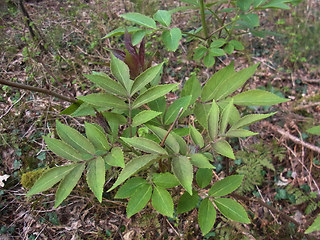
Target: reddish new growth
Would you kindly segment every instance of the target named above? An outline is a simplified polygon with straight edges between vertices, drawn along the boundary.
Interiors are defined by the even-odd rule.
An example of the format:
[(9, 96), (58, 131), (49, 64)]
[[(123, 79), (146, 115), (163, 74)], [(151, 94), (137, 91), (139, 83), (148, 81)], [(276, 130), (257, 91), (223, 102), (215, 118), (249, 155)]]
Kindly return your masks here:
[(142, 39), (139, 49), (137, 49), (134, 45), (133, 47), (131, 35), (127, 31), (124, 35), (125, 46), (126, 50), (122, 51), (117, 49), (111, 49), (111, 52), (119, 59), (125, 62), (128, 66), (130, 70), (130, 76), (133, 80), (134, 79), (151, 66), (151, 61), (146, 64), (145, 63), (145, 38)]

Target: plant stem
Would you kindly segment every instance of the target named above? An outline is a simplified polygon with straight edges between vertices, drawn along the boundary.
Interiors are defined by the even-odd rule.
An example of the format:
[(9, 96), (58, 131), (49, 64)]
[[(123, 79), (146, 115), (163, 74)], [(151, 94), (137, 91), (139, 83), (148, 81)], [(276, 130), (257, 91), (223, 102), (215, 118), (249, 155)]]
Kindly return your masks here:
[(60, 99), (71, 103), (75, 103), (77, 101), (76, 99), (67, 97), (57, 93), (50, 91), (52, 90), (41, 88), (35, 87), (19, 83), (17, 83), (1, 79), (0, 80), (0, 84), (1, 84), (17, 88), (37, 92), (56, 97)]
[(175, 124), (178, 120), (181, 114), (182, 114), (183, 108), (184, 107), (181, 107), (175, 120), (171, 125), (162, 141), (161, 140), (160, 146), (163, 147), (166, 140), (173, 128)]
[(206, 23), (205, 14), (205, 5), (204, 0), (199, 0), (200, 8), (201, 20), (202, 26), (204, 33), (205, 39), (208, 39), (208, 28)]
[(132, 108), (131, 103), (131, 99), (129, 96), (128, 100), (129, 106), (129, 112), (128, 121), (129, 135), (131, 139), (132, 136)]

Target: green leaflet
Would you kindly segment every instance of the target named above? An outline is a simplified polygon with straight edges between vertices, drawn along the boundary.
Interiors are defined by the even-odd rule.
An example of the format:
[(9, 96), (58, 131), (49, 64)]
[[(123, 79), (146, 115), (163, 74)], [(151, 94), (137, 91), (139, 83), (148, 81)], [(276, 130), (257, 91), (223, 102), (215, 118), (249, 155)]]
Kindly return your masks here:
[(290, 99), (288, 99), (282, 98), (272, 93), (265, 91), (257, 89), (253, 90), (249, 90), (245, 92), (240, 93), (233, 97), (234, 101), (234, 104), (244, 106), (267, 106), (285, 102), (290, 101)]
[(108, 107), (122, 110), (126, 110), (128, 109), (128, 105), (121, 99), (113, 95), (106, 93), (95, 93), (84, 96), (82, 96), (76, 97), (79, 99), (91, 105), (101, 107)]
[(236, 129), (242, 128), (248, 126), (253, 123), (269, 117), (275, 114), (276, 112), (268, 114), (253, 114), (247, 115), (238, 120), (230, 129), (229, 131)]
[(81, 176), (85, 168), (85, 163), (81, 163), (83, 164), (78, 164), (64, 177), (60, 183), (55, 196), (55, 208), (57, 208), (62, 202), (71, 192), (74, 187), (75, 187)]
[(131, 176), (140, 170), (153, 162), (160, 156), (156, 154), (148, 154), (146, 155), (140, 156), (133, 159), (129, 162), (126, 165), (121, 172), (118, 178), (111, 188), (107, 191), (109, 192), (116, 188), (118, 186)]
[(177, 213), (179, 214), (187, 212), (195, 208), (197, 205), (199, 201), (199, 197), (197, 192), (195, 191), (194, 190), (192, 195), (191, 196), (188, 192), (184, 192), (182, 196), (180, 198), (177, 207)]
[(220, 70), (211, 77), (208, 81), (203, 88), (201, 96), (202, 101), (205, 102), (214, 99), (218, 101), (226, 97), (235, 91), (239, 88), (253, 75), (257, 68), (258, 64), (252, 66), (244, 69), (238, 72), (234, 71), (233, 63)]
[(192, 140), (193, 141), (195, 145), (199, 145), (200, 148), (203, 148), (204, 146), (204, 140), (201, 134), (197, 129), (190, 125), (189, 127), (190, 129), (190, 133)]
[(210, 51), (209, 50), (205, 56), (204, 56), (203, 60), (203, 64), (208, 68), (212, 67), (215, 63), (215, 59), (214, 54)]
[(152, 196), (152, 202), (151, 200), (152, 205), (156, 211), (157, 211), (161, 214), (169, 217), (173, 217), (173, 209), (174, 211), (173, 201), (171, 196), (169, 192), (163, 188), (156, 186), (155, 185)]
[(142, 94), (138, 96), (136, 100), (133, 103), (132, 107), (133, 109), (137, 108), (158, 98), (163, 96), (169, 92), (179, 84), (167, 84), (165, 85), (159, 85), (152, 87)]
[(79, 100), (73, 103), (68, 107), (62, 111), (61, 110), (60, 115), (70, 115), (76, 111), (83, 103), (83, 102)]
[(109, 93), (120, 96), (125, 97), (127, 96), (127, 92), (125, 88), (120, 84), (112, 79), (107, 75), (103, 73), (93, 73), (95, 74), (87, 75), (83, 75), (91, 81), (96, 84), (103, 89)]
[(86, 179), (89, 187), (94, 194), (101, 203), (102, 201), (103, 188), (105, 181), (105, 163), (102, 157), (101, 158), (100, 156), (95, 159), (91, 160), (88, 164), (87, 168), (87, 172)]
[(197, 170), (196, 177), (196, 181), (198, 185), (200, 188), (204, 188), (208, 186), (212, 180), (213, 174), (212, 170), (207, 168), (200, 168)]
[(30, 190), (26, 195), (27, 196), (31, 196), (38, 193), (42, 192), (50, 188), (60, 181), (62, 179), (69, 173), (78, 165), (76, 164), (70, 164), (72, 165), (68, 165), (59, 167), (55, 167), (48, 170), (38, 179)]
[(219, 129), (219, 125), (220, 113), (219, 107), (215, 101), (213, 99), (213, 102), (209, 113), (208, 120), (208, 129), (209, 135), (211, 139), (211, 140), (215, 140), (218, 134)]
[(230, 137), (246, 137), (256, 135), (259, 133), (255, 133), (248, 130), (242, 129), (233, 129), (235, 130), (230, 130), (223, 136)]
[[(172, 135), (171, 133), (170, 133), (167, 138), (165, 142), (165, 145), (175, 153), (179, 153), (180, 149), (179, 143), (177, 141)], [(166, 136), (167, 132), (167, 131), (158, 127), (151, 125), (147, 125), (148, 128), (161, 140)]]
[(185, 141), (182, 137), (175, 133), (176, 132), (171, 131), (170, 134), (171, 135), (173, 136), (178, 143), (179, 145), (179, 149), (180, 147), (179, 153), (183, 154), (181, 155), (186, 155), (188, 151), (188, 147)]
[(237, 2), (237, 6), (243, 11), (248, 11), (250, 8), (252, 1), (253, 0), (238, 0)]
[(121, 137), (122, 140), (133, 147), (145, 152), (150, 153), (166, 155), (168, 154), (167, 151), (158, 144), (155, 142), (146, 138), (140, 137), (127, 138)]
[(122, 150), (120, 147), (114, 147), (113, 149), (112, 147), (111, 153), (110, 153), (104, 158), (107, 164), (111, 165), (111, 166), (124, 168), (125, 166), (124, 158)]
[(225, 178), (215, 183), (210, 189), (208, 195), (214, 197), (219, 197), (224, 196), (231, 193), (237, 189), (242, 183), (243, 177), (244, 179), (244, 175), (233, 175), (231, 176), (225, 177)]
[(221, 213), (227, 218), (237, 222), (244, 223), (249, 223), (251, 222), (247, 215), (246, 211), (245, 210), (239, 203), (232, 199), (228, 198), (219, 198), (213, 200), (215, 204)]
[(115, 196), (116, 199), (125, 199), (131, 197), (136, 190), (142, 185), (147, 185), (147, 181), (145, 179), (137, 177), (136, 177), (129, 179), (125, 184), (120, 187)]
[(233, 105), (233, 100), (231, 99), (227, 105), (223, 110), (221, 114), (221, 119), (219, 131), (220, 134), (224, 134), (226, 130), (227, 126), (229, 122), (230, 117)]
[(307, 129), (306, 132), (310, 134), (319, 135), (320, 137), (320, 126), (314, 126), (314, 127)]
[(207, 234), (212, 228), (216, 219), (216, 211), (214, 206), (212, 203), (209, 198), (206, 198), (202, 200), (199, 207), (198, 218), (199, 226), (201, 230), (203, 235)]
[(171, 13), (169, 11), (163, 10), (159, 10), (154, 14), (153, 19), (155, 20), (161, 24), (166, 27), (169, 27), (171, 23)]
[(187, 109), (190, 103), (191, 97), (192, 96), (184, 96), (186, 97), (181, 97), (173, 102), (168, 108), (167, 112), (165, 114), (164, 119), (164, 123), (167, 125), (173, 123), (177, 116), (181, 108), (183, 108), (182, 114), (186, 109)]
[(137, 188), (136, 190), (129, 200), (127, 207), (127, 217), (129, 218), (133, 215), (137, 213), (144, 208), (149, 201), (151, 197), (152, 193), (152, 186), (148, 184), (144, 185), (144, 184)]
[(149, 121), (163, 113), (151, 110), (145, 110), (143, 111), (142, 111), (135, 116), (134, 115), (132, 125), (133, 127), (138, 126)]
[(108, 140), (106, 134), (100, 125), (91, 123), (85, 122), (85, 127), (86, 135), (89, 140), (94, 146), (97, 150), (109, 150), (110, 148)]
[(179, 45), (180, 39), (181, 41), (182, 35), (181, 30), (178, 28), (173, 28), (169, 30), (164, 30), (161, 36), (164, 43), (164, 44), (169, 51), (176, 51)]
[(87, 159), (87, 156), (84, 156), (80, 154), (80, 153), (70, 146), (64, 142), (60, 140), (48, 137), (49, 136), (43, 136), (43, 137), (48, 148), (57, 155), (65, 159), (73, 161), (81, 161)]
[(180, 183), (191, 196), (192, 194), (192, 187), (193, 173), (193, 169), (192, 165), (189, 160), (186, 156), (179, 156), (172, 159), (172, 169), (175, 176), (176, 176)]
[(141, 29), (137, 27), (133, 27), (129, 26), (127, 27), (121, 27), (117, 28), (114, 30), (110, 32), (105, 36), (101, 39), (109, 38), (110, 37), (122, 35), (127, 31), (129, 32), (127, 33), (132, 33), (136, 32), (140, 30)]
[(191, 155), (190, 154), (191, 160), (190, 160), (192, 164), (193, 165), (199, 168), (206, 168), (213, 169), (214, 167), (209, 161), (207, 157), (204, 155), (200, 153), (196, 153)]
[(163, 96), (153, 101), (148, 103), (148, 105), (150, 108), (152, 110), (163, 113), (164, 111), (165, 113), (167, 103), (166, 100), (167, 99)]
[(112, 74), (122, 85), (127, 91), (127, 93), (131, 93), (130, 92), (133, 82), (130, 78), (129, 67), (124, 62), (117, 58), (112, 54), (111, 53), (111, 58), (110, 67)]
[(155, 21), (151, 18), (142, 14), (138, 13), (126, 13), (119, 16), (127, 20), (135, 23), (141, 26), (143, 26), (149, 28), (156, 29), (156, 25)]
[(58, 134), (61, 139), (62, 140), (77, 150), (82, 153), (86, 153), (93, 154), (95, 153), (95, 149), (91, 142), (89, 140), (76, 130), (68, 126), (63, 124), (57, 120), (56, 121), (56, 129)]
[(153, 183), (160, 187), (165, 188), (172, 188), (180, 184), (176, 177), (172, 174), (168, 172), (165, 173), (155, 173), (152, 175), (152, 179)]
[(201, 85), (195, 74), (193, 74), (185, 83), (182, 90), (181, 95), (181, 97), (187, 96), (191, 96), (190, 105), (195, 103), (195, 102), (201, 94)]
[(307, 234), (311, 233), (315, 231), (319, 231), (320, 229), (320, 213), (318, 216), (314, 221), (311, 226), (309, 226), (307, 230), (306, 229), (305, 234)]
[(228, 43), (231, 44), (234, 48), (234, 49), (242, 51), (240, 50), (244, 50), (244, 47), (242, 43), (238, 41), (234, 40), (232, 40)]
[(194, 109), (194, 113), (197, 120), (203, 128), (208, 129), (208, 117), (211, 107), (211, 105), (210, 104), (206, 104), (198, 102), (196, 102)]
[(232, 147), (230, 146), (228, 142), (224, 140), (222, 140), (215, 142), (213, 145), (213, 149), (218, 153), (229, 158), (234, 159), (236, 159), (235, 158)]
[(148, 33), (152, 33), (152, 31), (150, 30), (141, 30), (134, 32), (132, 35), (132, 45), (135, 46), (139, 43), (140, 43), (147, 33), (150, 34)]
[(275, 8), (289, 10), (290, 8), (286, 3), (290, 1), (287, 0), (271, 0), (271, 1), (264, 5), (259, 8), (265, 9), (268, 8)]
[(149, 68), (138, 76), (135, 80), (132, 86), (131, 93), (130, 95), (132, 96), (137, 92), (144, 88), (148, 83), (152, 82), (155, 78), (161, 74), (163, 67), (163, 63), (159, 64), (150, 68)]

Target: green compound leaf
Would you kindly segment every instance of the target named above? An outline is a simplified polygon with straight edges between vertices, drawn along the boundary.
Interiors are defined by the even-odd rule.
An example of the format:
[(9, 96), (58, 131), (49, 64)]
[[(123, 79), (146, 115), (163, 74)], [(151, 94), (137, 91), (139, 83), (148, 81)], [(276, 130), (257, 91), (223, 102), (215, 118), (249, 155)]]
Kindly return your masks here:
[(192, 164), (193, 165), (199, 168), (206, 168), (213, 169), (214, 167), (209, 161), (207, 157), (204, 155), (200, 153), (196, 153), (191, 155), (190, 154), (191, 160), (190, 160)]
[(106, 134), (100, 125), (91, 123), (85, 122), (85, 127), (86, 135), (89, 140), (97, 150), (109, 150), (110, 148), (108, 140)]
[(27, 196), (31, 196), (49, 189), (57, 183), (62, 179), (75, 168), (79, 164), (74, 164), (70, 165), (52, 168), (44, 172), (44, 174), (38, 179), (30, 190), (26, 195)]
[(199, 168), (196, 174), (196, 181), (198, 185), (200, 188), (204, 188), (208, 186), (212, 180), (213, 174), (212, 170), (207, 168)]
[(156, 186), (155, 185), (152, 196), (152, 202), (151, 200), (152, 205), (156, 211), (157, 211), (161, 214), (169, 217), (173, 217), (173, 209), (174, 211), (173, 201), (171, 196), (169, 192), (163, 188)]
[(190, 105), (194, 104), (195, 102), (201, 94), (201, 85), (195, 74), (193, 74), (185, 83), (182, 90), (181, 95), (181, 97), (187, 96), (191, 96)]
[(86, 179), (89, 187), (94, 194), (101, 203), (102, 201), (103, 188), (105, 181), (105, 163), (102, 157), (101, 158), (100, 156), (93, 160), (92, 159), (89, 163), (88, 162)]
[(247, 223), (247, 224), (251, 222), (244, 208), (239, 203), (232, 199), (228, 198), (219, 198), (213, 200), (215, 204), (221, 213), (227, 218), (234, 221), (242, 223)]
[(122, 85), (127, 91), (129, 94), (133, 83), (134, 82), (130, 80), (130, 73), (128, 65), (124, 63), (124, 62), (117, 58), (112, 54), (111, 53), (111, 58), (110, 67), (112, 74)]
[(140, 156), (131, 160), (132, 161), (128, 162), (121, 172), (118, 178), (111, 188), (107, 191), (109, 192), (116, 188), (118, 186), (131, 176), (143, 168), (152, 163), (160, 156), (156, 154), (148, 154), (146, 155)]
[(176, 51), (179, 45), (180, 39), (181, 41), (182, 35), (181, 30), (178, 28), (173, 28), (169, 30), (164, 30), (161, 36), (164, 43), (164, 44), (169, 51)]
[(137, 97), (137, 98), (133, 103), (132, 108), (134, 109), (139, 107), (154, 100), (163, 96), (169, 92), (177, 86), (179, 85), (177, 84), (167, 84), (165, 85), (161, 85), (155, 86), (149, 89), (145, 92)]
[(165, 173), (154, 173), (152, 176), (153, 183), (162, 188), (172, 188), (180, 184), (177, 178), (172, 174), (168, 172)]
[(131, 146), (145, 152), (150, 153), (166, 155), (168, 154), (166, 150), (163, 148), (157, 143), (149, 139), (141, 137), (137, 137), (127, 138), (121, 137), (122, 140)]
[(126, 110), (128, 109), (128, 105), (121, 99), (113, 95), (106, 93), (94, 93), (85, 96), (81, 96), (77, 97), (79, 99), (91, 105), (101, 107), (106, 107), (113, 108), (121, 110)]
[(235, 123), (233, 125), (230, 129), (230, 131), (236, 129), (242, 128), (261, 120), (269, 117), (275, 114), (276, 112), (272, 113), (266, 114), (253, 114), (247, 115), (241, 118)]
[[(177, 141), (174, 136), (170, 133), (167, 138), (165, 142), (165, 146), (167, 147), (175, 153), (179, 153), (180, 149), (179, 143)], [(167, 134), (167, 130), (165, 130), (161, 128), (151, 125), (147, 125), (148, 128), (162, 141)]]
[(71, 192), (74, 187), (75, 187), (81, 176), (85, 168), (85, 163), (81, 163), (83, 164), (78, 164), (64, 177), (60, 183), (55, 196), (55, 206), (53, 207), (57, 208), (63, 201)]
[(233, 97), (234, 101), (234, 104), (244, 106), (268, 106), (276, 104), (286, 102), (291, 100), (289, 99), (282, 98), (272, 93), (265, 91), (257, 89), (254, 90), (249, 90), (245, 92), (238, 94), (237, 95)]
[(162, 114), (162, 112), (159, 112), (151, 110), (146, 110), (142, 111), (135, 116), (133, 117), (133, 121), (132, 126), (135, 127), (143, 124)]
[(100, 87), (106, 91), (111, 94), (117, 95), (125, 97), (127, 96), (127, 92), (125, 88), (120, 84), (112, 79), (107, 75), (103, 73), (94, 73), (90, 75), (83, 75), (91, 81), (96, 84)]
[(242, 181), (244, 177), (244, 175), (231, 175), (233, 176), (229, 176), (215, 183), (210, 189), (208, 194), (213, 197), (219, 197), (224, 196), (231, 193), (237, 189), (242, 183)]
[(76, 130), (68, 126), (63, 124), (57, 120), (56, 121), (56, 128), (58, 135), (61, 139), (61, 140), (65, 142), (77, 150), (81, 153), (86, 153), (93, 154), (95, 153), (95, 149), (93, 145), (89, 140)]
[(315, 126), (306, 130), (307, 132), (307, 133), (316, 135), (320, 136), (320, 126)]
[(226, 97), (235, 91), (239, 88), (253, 75), (257, 68), (258, 64), (252, 66), (244, 69), (238, 72), (235, 72), (234, 69), (233, 63), (220, 70), (211, 77), (208, 81), (203, 88), (201, 96), (202, 101), (205, 102), (214, 99), (218, 101)]
[(157, 77), (160, 75), (163, 69), (163, 63), (162, 63), (160, 64), (159, 64), (150, 68), (149, 68), (138, 76), (135, 80), (132, 86), (131, 93), (130, 95), (132, 96), (137, 92), (144, 88), (147, 84), (151, 82)]
[(48, 148), (58, 156), (59, 156), (65, 159), (73, 161), (82, 161), (86, 159), (86, 157), (82, 156), (80, 153), (70, 146), (64, 142), (60, 140), (48, 137), (49, 136), (43, 136), (43, 137)]
[(142, 14), (138, 13), (126, 13), (119, 16), (127, 20), (135, 23), (141, 26), (143, 26), (149, 28), (156, 29), (156, 25), (155, 21), (151, 18)]
[(182, 196), (180, 198), (177, 207), (177, 213), (179, 214), (184, 213), (190, 211), (196, 207), (198, 203), (200, 198), (199, 197), (197, 192), (195, 191), (194, 190), (192, 195), (191, 196), (188, 192), (184, 192)]
[(136, 177), (129, 179), (125, 184), (120, 187), (115, 196), (115, 199), (123, 199), (130, 198), (133, 194), (140, 186), (148, 184), (146, 180), (142, 178)]
[(180, 183), (191, 196), (192, 194), (192, 187), (193, 173), (193, 169), (192, 164), (191, 164), (189, 159), (185, 156), (179, 156), (172, 159), (172, 169), (175, 176), (176, 176)]
[(108, 154), (105, 158), (106, 163), (110, 165), (115, 167), (119, 167), (124, 168), (125, 166), (124, 158), (122, 150), (120, 147), (114, 147), (113, 149), (112, 147), (111, 153)]
[(184, 96), (186, 97), (181, 97), (172, 103), (169, 107), (165, 115), (164, 119), (164, 123), (167, 125), (173, 123), (177, 116), (181, 108), (183, 108), (182, 114), (186, 109), (187, 109), (190, 103), (191, 97), (192, 96)]
[(216, 219), (216, 211), (214, 206), (210, 200), (209, 198), (206, 198), (202, 200), (199, 207), (198, 218), (199, 225), (203, 235), (207, 234), (212, 228)]
[(204, 140), (201, 134), (197, 129), (190, 125), (189, 128), (190, 126), (190, 133), (192, 140), (193, 141), (195, 145), (199, 145), (200, 148), (203, 148), (204, 146)]
[(218, 135), (219, 129), (220, 112), (219, 107), (215, 101), (213, 99), (213, 102), (209, 113), (208, 120), (208, 129), (209, 135), (212, 141), (216, 139)]
[(222, 140), (215, 142), (213, 145), (213, 149), (218, 153), (229, 158), (234, 159), (236, 159), (235, 158), (232, 147), (230, 146), (228, 142), (224, 140)]
[(320, 229), (320, 213), (318, 216), (314, 221), (311, 226), (309, 226), (307, 230), (306, 229), (305, 234), (307, 234), (311, 233), (315, 231), (319, 231)]
[(166, 27), (169, 27), (171, 23), (171, 13), (169, 11), (163, 10), (159, 10), (154, 14), (153, 19), (155, 20), (161, 24)]
[(148, 184), (144, 185), (144, 184), (137, 188), (136, 190), (129, 200), (127, 207), (127, 218), (129, 218), (133, 215), (137, 213), (145, 207), (149, 201), (151, 197), (152, 193), (152, 186)]

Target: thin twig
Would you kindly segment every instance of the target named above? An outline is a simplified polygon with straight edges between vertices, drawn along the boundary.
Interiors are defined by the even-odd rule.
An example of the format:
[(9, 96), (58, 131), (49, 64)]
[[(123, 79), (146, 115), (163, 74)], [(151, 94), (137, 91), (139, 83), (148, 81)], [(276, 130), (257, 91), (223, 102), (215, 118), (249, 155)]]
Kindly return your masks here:
[(181, 114), (182, 114), (183, 108), (184, 107), (181, 107), (175, 120), (171, 125), (162, 141), (161, 140), (160, 146), (163, 147), (166, 140), (173, 128), (175, 124), (178, 120)]
[(77, 101), (76, 99), (67, 97), (62, 95), (55, 92), (53, 92), (47, 89), (36, 87), (31, 86), (19, 83), (16, 83), (14, 82), (1, 79), (0, 80), (0, 84), (1, 84), (17, 88), (41, 93), (45, 93), (44, 94), (59, 98), (60, 99), (71, 103), (75, 103)]
[(320, 148), (309, 143), (305, 142), (302, 140), (294, 136), (287, 132), (283, 129), (277, 126), (275, 126), (270, 123), (266, 121), (263, 121), (261, 122), (262, 126), (271, 128), (273, 130), (281, 134), (282, 136), (283, 137), (289, 139), (295, 143), (298, 144), (302, 145), (302, 146), (314, 151), (320, 153)]
[(20, 101), (25, 95), (25, 93), (23, 93), (21, 97), (14, 103), (12, 104), (4, 114), (0, 116), (0, 120), (1, 119), (8, 114), (15, 105), (20, 102)]

